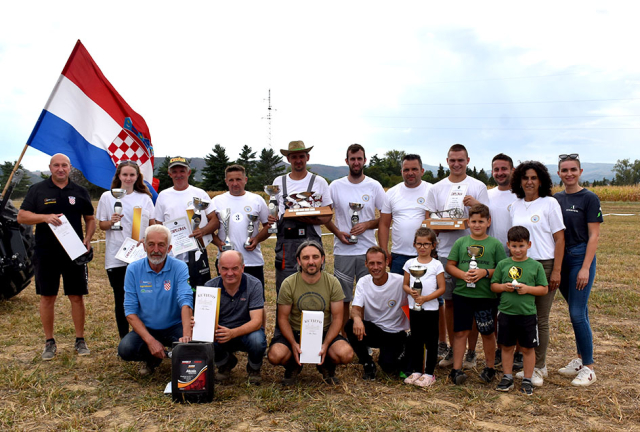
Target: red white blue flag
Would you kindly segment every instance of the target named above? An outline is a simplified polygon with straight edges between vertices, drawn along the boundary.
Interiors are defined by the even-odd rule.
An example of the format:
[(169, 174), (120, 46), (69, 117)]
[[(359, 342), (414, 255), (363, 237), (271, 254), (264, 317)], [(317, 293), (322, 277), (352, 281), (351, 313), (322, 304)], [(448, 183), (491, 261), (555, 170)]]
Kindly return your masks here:
[(144, 119), (129, 106), (105, 77), (82, 43), (78, 40), (30, 137), (27, 144), (49, 155), (64, 153), (69, 157), (72, 165), (81, 171), (88, 181), (105, 189), (110, 189), (116, 166), (121, 160), (134, 160), (140, 167), (145, 182), (155, 196), (154, 185), (157, 190), (158, 180), (153, 179), (154, 156), (149, 130)]

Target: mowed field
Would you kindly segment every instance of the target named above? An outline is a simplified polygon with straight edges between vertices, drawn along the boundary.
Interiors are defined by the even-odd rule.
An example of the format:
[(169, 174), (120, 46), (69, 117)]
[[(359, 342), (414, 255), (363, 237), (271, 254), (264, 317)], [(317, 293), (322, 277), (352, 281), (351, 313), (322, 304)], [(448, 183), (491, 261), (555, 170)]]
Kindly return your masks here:
[[(42, 362), (40, 357), (44, 342), (38, 311), (38, 301), (33, 284), (15, 298), (0, 303), (0, 430), (122, 430), (126, 431), (195, 430), (217, 431), (254, 430), (439, 430), (640, 430), (640, 203), (603, 202), (603, 213), (630, 214), (634, 216), (605, 216), (598, 253), (598, 271), (590, 302), (590, 318), (594, 332), (597, 383), (587, 388), (577, 388), (555, 371), (575, 356), (575, 347), (566, 304), (558, 293), (551, 315), (551, 341), (548, 356), (549, 379), (530, 398), (516, 392), (500, 393), (479, 380), (478, 374), (484, 366), (480, 341), (478, 366), (463, 387), (445, 382), (448, 369), (436, 368), (436, 385), (424, 390), (380, 374), (374, 383), (361, 380), (362, 367), (356, 363), (337, 369), (342, 385), (331, 387), (323, 384), (314, 366), (305, 366), (298, 385), (285, 389), (278, 384), (284, 371), (265, 362), (262, 386), (251, 386), (245, 383), (245, 355), (239, 354), (240, 362), (228, 384), (215, 387), (215, 401), (200, 405), (175, 404), (162, 392), (170, 377), (170, 362), (166, 360), (153, 376), (142, 378), (138, 375), (139, 364), (122, 362), (116, 355), (118, 339), (113, 312), (113, 298), (104, 267), (104, 246), (98, 242), (94, 261), (90, 265), (90, 295), (86, 297), (87, 316), (86, 339), (93, 353), (87, 357), (77, 357), (73, 351), (74, 334), (68, 299), (58, 298), (55, 330), (59, 353), (51, 362)], [(273, 331), (275, 297), (273, 263), (274, 239), (264, 242), (269, 340)], [(324, 236), (324, 244), (328, 252), (327, 271), (333, 272), (332, 236)], [(210, 245), (210, 257), (216, 254)]]

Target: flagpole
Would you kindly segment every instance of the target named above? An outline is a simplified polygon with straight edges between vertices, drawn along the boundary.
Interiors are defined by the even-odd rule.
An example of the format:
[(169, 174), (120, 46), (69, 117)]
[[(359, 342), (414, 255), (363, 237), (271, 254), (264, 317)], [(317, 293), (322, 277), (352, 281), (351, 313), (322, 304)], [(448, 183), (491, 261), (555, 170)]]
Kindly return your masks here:
[(19, 158), (14, 167), (8, 179), (2, 192), (2, 195), (0, 195), (0, 198), (4, 198), (4, 196), (8, 188), (15, 173), (18, 168), (23, 157), (28, 147), (28, 143), (27, 145), (26, 143), (21, 153)]

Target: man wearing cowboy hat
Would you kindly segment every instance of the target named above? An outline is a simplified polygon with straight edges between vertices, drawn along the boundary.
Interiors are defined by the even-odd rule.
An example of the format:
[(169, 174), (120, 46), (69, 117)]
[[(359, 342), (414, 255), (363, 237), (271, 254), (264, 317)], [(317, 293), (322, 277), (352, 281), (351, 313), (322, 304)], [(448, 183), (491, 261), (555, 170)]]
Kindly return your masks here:
[(279, 207), (279, 221), (269, 215), (269, 223), (277, 223), (277, 236), (275, 264), (276, 274), (276, 292), (278, 293), (283, 280), (297, 271), (296, 266), (297, 262), (295, 254), (298, 246), (306, 240), (316, 240), (321, 244), (321, 225), (331, 221), (331, 216), (283, 218), (285, 210), (285, 200), (291, 195), (298, 192), (314, 192), (322, 206), (331, 206), (332, 202), (327, 181), (323, 178), (307, 171), (307, 163), (309, 159), (309, 153), (313, 146), (307, 148), (303, 141), (291, 141), (287, 150), (281, 149), (280, 151), (287, 159), (291, 166), (291, 172), (276, 178), (272, 184), (280, 187), (280, 192), (276, 197)]

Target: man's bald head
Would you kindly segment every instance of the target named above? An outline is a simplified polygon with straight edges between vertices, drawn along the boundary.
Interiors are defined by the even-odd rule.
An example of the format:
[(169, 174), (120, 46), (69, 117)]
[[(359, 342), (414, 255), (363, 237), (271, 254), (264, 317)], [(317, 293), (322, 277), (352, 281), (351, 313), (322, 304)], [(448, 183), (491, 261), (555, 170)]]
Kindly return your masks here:
[(59, 153), (52, 156), (50, 163), (49, 168), (51, 172), (51, 177), (54, 182), (59, 185), (65, 185), (68, 181), (69, 176), (71, 169), (70, 159), (66, 155)]
[(244, 269), (244, 260), (243, 256), (240, 252), (233, 250), (226, 251), (221, 254), (218, 263), (218, 268), (220, 276), (222, 279), (225, 289), (233, 291), (238, 288), (241, 282)]
[(223, 251), (218, 262), (222, 264), (224, 259), (224, 263), (232, 266), (237, 265), (241, 267), (244, 266), (244, 258), (241, 252), (234, 250)]

